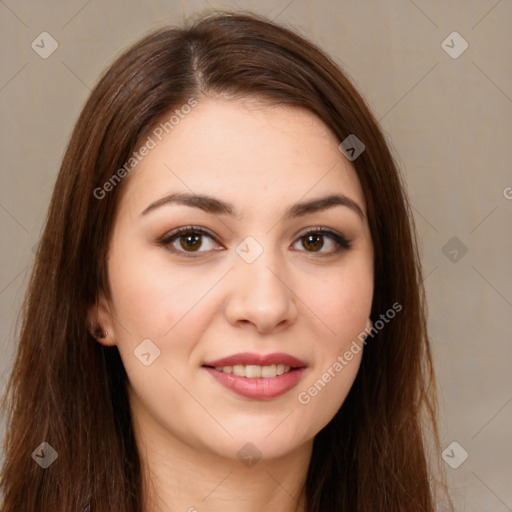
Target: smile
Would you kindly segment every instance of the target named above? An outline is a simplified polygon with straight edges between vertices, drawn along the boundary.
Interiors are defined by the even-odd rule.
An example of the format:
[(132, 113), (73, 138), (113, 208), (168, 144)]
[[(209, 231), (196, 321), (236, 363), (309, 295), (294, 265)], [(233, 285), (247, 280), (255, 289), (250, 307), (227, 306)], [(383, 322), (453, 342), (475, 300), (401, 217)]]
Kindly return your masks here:
[(272, 365), (267, 365), (263, 366), (257, 365), (239, 365), (231, 366), (215, 367), (215, 370), (221, 372), (251, 379), (258, 378), (272, 378), (288, 373), (292, 368), (283, 364), (274, 364)]
[(259, 353), (246, 353), (235, 354), (213, 361), (205, 362), (202, 366), (214, 379), (218, 383), (237, 395), (256, 400), (270, 400), (286, 393), (298, 384), (307, 368), (307, 363), (298, 358), (286, 353), (257, 354)]

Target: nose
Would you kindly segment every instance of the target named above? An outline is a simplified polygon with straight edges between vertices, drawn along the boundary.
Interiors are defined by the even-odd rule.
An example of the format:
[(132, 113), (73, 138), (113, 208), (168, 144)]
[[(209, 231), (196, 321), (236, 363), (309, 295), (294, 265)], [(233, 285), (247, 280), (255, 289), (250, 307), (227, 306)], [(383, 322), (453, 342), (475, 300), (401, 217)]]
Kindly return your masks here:
[(297, 318), (296, 295), (293, 290), (293, 285), (289, 272), (286, 272), (282, 260), (269, 250), (265, 250), (251, 264), (239, 256), (235, 256), (234, 268), (230, 273), (230, 293), (226, 309), (226, 316), (232, 325), (250, 324), (261, 333), (267, 333), (293, 324)]

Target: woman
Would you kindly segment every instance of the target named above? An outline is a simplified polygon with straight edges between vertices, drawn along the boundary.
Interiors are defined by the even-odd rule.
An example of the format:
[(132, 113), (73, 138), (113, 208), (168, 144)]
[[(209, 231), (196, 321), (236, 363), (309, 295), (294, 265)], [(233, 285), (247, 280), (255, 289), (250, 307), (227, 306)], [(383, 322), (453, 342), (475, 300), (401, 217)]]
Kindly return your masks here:
[(59, 173), (25, 303), (19, 351), (4, 400), (9, 422), (3, 471), (4, 511), (232, 511), (434, 511), (435, 499), (427, 457), (423, 419), (428, 419), (436, 442), (434, 381), (425, 317), (424, 294), (410, 211), (398, 172), (377, 123), (359, 94), (329, 57), (302, 37), (261, 17), (241, 13), (206, 16), (187, 27), (162, 29), (134, 45), (109, 68), (91, 95), (77, 123)]

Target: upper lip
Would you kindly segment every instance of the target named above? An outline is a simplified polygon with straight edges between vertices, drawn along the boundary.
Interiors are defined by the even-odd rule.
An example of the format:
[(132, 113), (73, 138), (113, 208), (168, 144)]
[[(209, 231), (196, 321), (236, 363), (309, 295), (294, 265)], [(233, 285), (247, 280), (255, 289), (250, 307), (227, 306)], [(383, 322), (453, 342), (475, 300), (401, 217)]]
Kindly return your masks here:
[(275, 353), (264, 355), (253, 353), (239, 353), (224, 358), (213, 361), (205, 362), (203, 366), (221, 367), (239, 365), (252, 365), (265, 366), (277, 364), (283, 364), (292, 368), (298, 368), (307, 367), (306, 363), (295, 357), (284, 353)]

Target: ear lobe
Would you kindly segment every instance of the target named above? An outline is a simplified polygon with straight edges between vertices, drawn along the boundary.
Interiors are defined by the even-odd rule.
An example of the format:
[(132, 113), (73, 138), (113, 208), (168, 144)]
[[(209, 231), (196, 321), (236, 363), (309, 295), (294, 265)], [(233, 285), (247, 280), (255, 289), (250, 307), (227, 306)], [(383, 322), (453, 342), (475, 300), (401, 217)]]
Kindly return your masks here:
[(103, 292), (99, 290), (96, 303), (90, 306), (87, 313), (87, 318), (90, 335), (94, 338), (101, 344), (105, 346), (112, 346), (116, 344), (115, 339), (112, 317), (110, 313), (110, 308), (107, 300)]

